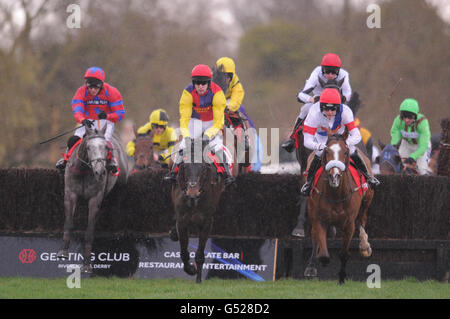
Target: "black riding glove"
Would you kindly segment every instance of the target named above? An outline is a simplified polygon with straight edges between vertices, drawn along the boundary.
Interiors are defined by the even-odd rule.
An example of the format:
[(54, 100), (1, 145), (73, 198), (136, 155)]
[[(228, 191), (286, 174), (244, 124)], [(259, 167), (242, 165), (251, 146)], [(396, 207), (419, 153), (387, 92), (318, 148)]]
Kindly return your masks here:
[(85, 119), (80, 123), (89, 128), (91, 128), (92, 125), (93, 127), (93, 122), (87, 119)]
[(100, 120), (108, 118), (107, 117), (107, 115), (103, 109), (98, 115), (98, 117)]

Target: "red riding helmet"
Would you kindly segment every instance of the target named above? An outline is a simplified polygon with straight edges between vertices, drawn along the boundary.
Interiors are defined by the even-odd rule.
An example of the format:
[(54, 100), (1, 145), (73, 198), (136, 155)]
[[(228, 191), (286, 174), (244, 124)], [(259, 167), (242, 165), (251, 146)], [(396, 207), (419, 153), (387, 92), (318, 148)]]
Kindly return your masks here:
[(327, 53), (323, 58), (321, 62), (321, 66), (330, 66), (340, 68), (341, 66), (341, 61), (338, 55), (333, 53)]
[(94, 78), (99, 80), (102, 82), (106, 81), (105, 80), (105, 74), (103, 70), (101, 68), (97, 67), (94, 66), (87, 69), (84, 75), (84, 77), (85, 79), (90, 78)]
[(191, 76), (192, 79), (196, 78), (197, 79), (207, 79), (211, 80), (212, 76), (212, 72), (209, 66), (202, 64), (198, 64), (192, 69)]
[(338, 113), (340, 111), (339, 110), (341, 102), (341, 96), (338, 90), (333, 88), (327, 88), (322, 91), (322, 92), (320, 96), (320, 108), (323, 113), (324, 109), (331, 108), (335, 108)]

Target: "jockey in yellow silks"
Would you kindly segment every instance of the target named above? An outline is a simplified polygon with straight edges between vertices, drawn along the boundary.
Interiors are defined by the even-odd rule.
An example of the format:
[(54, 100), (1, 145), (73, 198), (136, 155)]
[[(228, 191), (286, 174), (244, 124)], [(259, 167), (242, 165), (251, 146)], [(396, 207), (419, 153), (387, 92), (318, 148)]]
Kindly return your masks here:
[[(158, 162), (164, 165), (168, 165), (170, 158), (171, 153), (174, 146), (177, 140), (174, 128), (168, 126), (169, 120), (167, 113), (164, 109), (158, 109), (153, 111), (149, 117), (149, 122), (142, 126), (138, 128), (137, 132), (140, 136), (140, 134), (148, 134), (152, 130), (154, 130), (153, 141), (153, 149), (156, 154), (158, 154)], [(126, 150), (129, 157), (134, 157), (135, 147), (135, 139), (127, 143)]]
[[(232, 160), (229, 150), (223, 145), (222, 136), (218, 133), (222, 130), (224, 123), (224, 112), (226, 105), (225, 95), (222, 90), (218, 85), (211, 81), (212, 77), (211, 69), (207, 65), (199, 64), (194, 67), (191, 73), (192, 82), (184, 89), (179, 103), (180, 119), (180, 128), (183, 139), (180, 145), (181, 152), (186, 146), (186, 139), (190, 138), (194, 139), (198, 138), (202, 138), (203, 142), (208, 144), (222, 162), (224, 169), (224, 175), (226, 185), (230, 184), (235, 181), (230, 172), (230, 159)], [(181, 156), (177, 156), (171, 171), (164, 179), (175, 182), (178, 167)]]

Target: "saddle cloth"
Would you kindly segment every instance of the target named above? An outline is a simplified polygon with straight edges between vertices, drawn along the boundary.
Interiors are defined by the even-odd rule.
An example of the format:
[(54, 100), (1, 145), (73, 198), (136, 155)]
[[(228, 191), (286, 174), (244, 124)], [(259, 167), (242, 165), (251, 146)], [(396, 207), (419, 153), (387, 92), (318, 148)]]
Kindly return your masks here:
[[(355, 167), (353, 162), (350, 158), (350, 163), (352, 164), (348, 166), (348, 170), (349, 169), (353, 179), (356, 184), (356, 188), (357, 188), (360, 195), (363, 195), (368, 189), (368, 184), (367, 184), (365, 176), (359, 173), (359, 172)], [(324, 168), (322, 165), (318, 170), (315, 175), (314, 182), (314, 186), (315, 188), (320, 177), (323, 172)]]

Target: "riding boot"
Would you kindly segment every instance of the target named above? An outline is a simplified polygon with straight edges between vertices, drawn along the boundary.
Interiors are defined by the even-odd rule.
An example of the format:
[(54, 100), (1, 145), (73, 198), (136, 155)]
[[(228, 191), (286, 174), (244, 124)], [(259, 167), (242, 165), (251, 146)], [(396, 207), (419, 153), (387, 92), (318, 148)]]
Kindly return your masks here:
[(112, 150), (113, 152), (113, 146), (111, 142), (109, 141), (107, 141), (108, 154), (107, 158), (108, 158), (106, 166), (106, 169), (114, 174), (116, 174), (118, 171), (118, 163), (116, 159), (113, 155)]
[(306, 183), (302, 186), (301, 191), (301, 195), (305, 196), (309, 196), (311, 190), (313, 185), (315, 175), (318, 169), (320, 168), (321, 164), (321, 158), (315, 155), (309, 167), (307, 179)]
[(374, 177), (375, 176), (369, 174), (368, 169), (366, 165), (364, 160), (359, 156), (358, 151), (356, 151), (350, 156), (357, 168), (365, 177), (366, 178), (368, 183), (372, 188), (380, 184), (380, 181)]
[(303, 123), (304, 119), (298, 117), (295, 124), (292, 132), (289, 139), (286, 142), (282, 143), (281, 147), (285, 149), (286, 151), (290, 153), (294, 150), (295, 146), (295, 141), (294, 137), (296, 133), (296, 132), (302, 123)]
[(226, 162), (223, 163), (224, 171), (225, 171), (224, 178), (225, 186), (227, 186), (233, 183), (234, 183), (235, 179), (232, 175), (230, 171), (229, 164)]
[[(56, 163), (56, 167), (62, 174), (64, 171), (67, 163), (66, 156), (61, 157)], [(67, 154), (69, 150), (69, 148), (66, 148), (66, 150), (64, 154)]]

